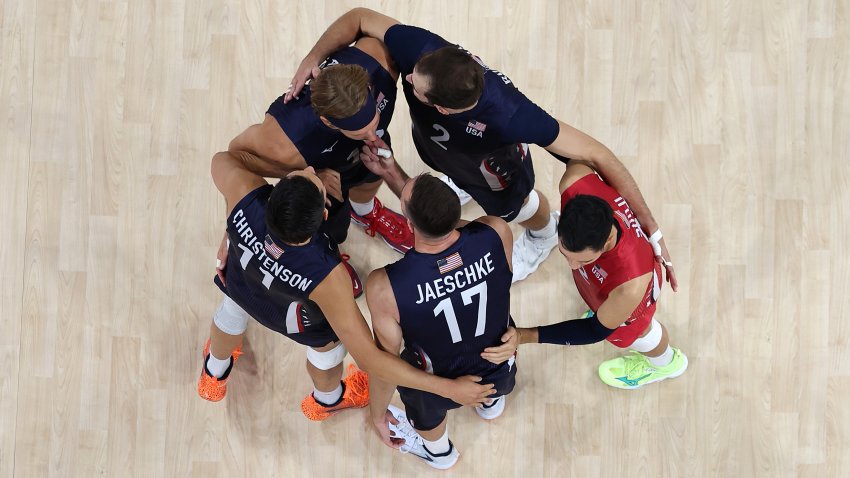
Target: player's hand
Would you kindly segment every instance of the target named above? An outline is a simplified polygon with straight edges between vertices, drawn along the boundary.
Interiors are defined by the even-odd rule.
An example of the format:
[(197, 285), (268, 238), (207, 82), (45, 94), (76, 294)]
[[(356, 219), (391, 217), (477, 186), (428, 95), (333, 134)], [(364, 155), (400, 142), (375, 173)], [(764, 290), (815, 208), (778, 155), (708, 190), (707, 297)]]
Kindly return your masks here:
[(482, 405), (488, 402), (490, 396), (497, 393), (493, 384), (480, 384), (481, 377), (465, 375), (454, 379), (448, 398), (462, 405), (475, 407)]
[[(339, 172), (331, 169), (322, 169), (316, 172), (316, 174), (322, 182), (325, 187), (328, 197), (335, 197), (339, 202), (343, 200), (340, 177)], [(331, 206), (330, 200), (326, 197), (326, 205)]]
[(481, 355), (481, 357), (495, 364), (500, 364), (509, 359), (515, 354), (519, 344), (519, 335), (514, 327), (509, 326), (508, 329), (501, 338), (503, 344), (498, 346), (485, 348)]
[(317, 77), (320, 71), (319, 64), (320, 63), (308, 56), (304, 58), (296, 71), (287, 91), (285, 92), (283, 100), (285, 104), (292, 100), (293, 98), (297, 99), (306, 83), (311, 79)]
[(391, 173), (395, 168), (395, 158), (391, 155), (388, 159), (378, 155), (378, 148), (392, 151), (389, 147), (382, 139), (379, 138), (375, 141), (367, 141), (360, 151), (360, 160), (370, 171), (379, 176), (383, 177)]
[(389, 428), (389, 424), (397, 425), (398, 421), (389, 410), (385, 410), (384, 415), (376, 419), (372, 418), (372, 423), (377, 434), (382, 443), (392, 448), (397, 449), (406, 442), (403, 438), (397, 437), (394, 434)]
[(674, 292), (678, 290), (678, 283), (669, 252), (666, 246), (663, 236), (657, 227), (654, 233), (648, 235), (649, 241), (655, 255), (656, 262), (659, 262), (666, 271), (666, 281), (669, 282)]
[(224, 236), (221, 243), (217, 253), (216, 269), (216, 273), (223, 285), (226, 287), (225, 276), (224, 274), (226, 266), (228, 253), (228, 238), (226, 230)]

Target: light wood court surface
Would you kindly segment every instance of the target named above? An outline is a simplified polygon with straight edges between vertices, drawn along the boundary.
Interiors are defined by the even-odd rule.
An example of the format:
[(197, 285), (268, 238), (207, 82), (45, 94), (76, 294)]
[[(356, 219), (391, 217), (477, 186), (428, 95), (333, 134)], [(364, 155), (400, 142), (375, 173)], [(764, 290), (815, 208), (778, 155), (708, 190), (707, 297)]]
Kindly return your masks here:
[[(595, 136), (613, 150), (631, 170), (665, 232), (682, 284), (679, 293), (663, 293), (658, 316), (690, 359), (690, 370), (680, 378), (633, 392), (610, 390), (595, 376), (598, 363), (619, 353), (608, 344), (585, 347), (527, 346), (520, 351), (518, 385), (502, 418), (486, 424), (467, 408), (451, 414), (450, 432), (463, 457), (446, 476), (837, 477), (850, 475), (850, 304), (847, 241), (850, 174), (850, 1), (491, 1), (363, 2), (460, 43), (509, 76), (531, 98), (559, 118)], [(213, 0), (127, 1), (6, 0), (0, 3), (0, 196), (3, 287), (0, 298), (0, 476), (229, 477), (417, 476), (437, 472), (380, 444), (364, 424), (364, 411), (348, 412), (322, 423), (307, 422), (298, 402), (311, 390), (300, 348), (254, 323), (224, 402), (206, 403), (195, 394), (202, 345), (221, 294), (212, 284), (215, 251), (224, 227), (224, 204), (209, 178), (209, 158), (245, 127), (260, 120), (268, 105), (285, 89), (298, 62), (330, 22), (357, 3), (339, 1), (313, 2)], [(513, 315), (520, 324), (548, 323), (576, 316), (583, 310), (564, 261), (555, 253), (531, 279), (513, 288)], [(353, 227), (344, 248), (363, 275), (399, 256)], [(414, 155), (405, 103), (399, 101), (392, 126), (397, 155), (411, 173), (425, 169)], [(538, 185), (554, 204), (561, 164), (534, 148)], [(468, 205), (464, 216), (473, 217), (481, 210)], [(397, 207), (387, 189), (379, 197)]]

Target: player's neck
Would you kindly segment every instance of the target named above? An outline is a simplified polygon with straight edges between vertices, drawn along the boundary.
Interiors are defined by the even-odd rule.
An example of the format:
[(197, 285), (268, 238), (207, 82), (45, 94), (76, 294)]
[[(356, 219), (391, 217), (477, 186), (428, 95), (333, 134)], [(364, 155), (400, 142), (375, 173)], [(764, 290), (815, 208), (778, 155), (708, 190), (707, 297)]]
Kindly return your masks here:
[(477, 106), (478, 102), (477, 101), (468, 107), (459, 109), (455, 109), (440, 107), (438, 109), (442, 114), (449, 115), (462, 113), (471, 110)]
[(617, 245), (618, 241), (618, 230), (615, 226), (611, 226), (611, 230), (604, 246), (603, 247), (603, 253), (609, 252), (611, 250)]
[(419, 233), (414, 228), (414, 249), (419, 252), (430, 254), (439, 253), (445, 250), (456, 242), (460, 236), (460, 232), (456, 230), (440, 238), (427, 237)]

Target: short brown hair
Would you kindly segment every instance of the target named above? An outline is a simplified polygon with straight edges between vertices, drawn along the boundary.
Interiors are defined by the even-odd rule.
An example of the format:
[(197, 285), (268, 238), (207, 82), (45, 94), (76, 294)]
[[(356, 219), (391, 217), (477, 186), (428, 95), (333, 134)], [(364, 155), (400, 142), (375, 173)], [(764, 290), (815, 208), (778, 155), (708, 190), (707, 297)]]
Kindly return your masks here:
[(437, 238), (442, 237), (451, 232), (456, 227), (461, 215), (461, 208), (458, 196), (446, 183), (428, 173), (424, 173), (417, 177), (412, 187), (411, 195), (406, 204), (406, 213), (414, 226), (429, 237)]
[(484, 69), (469, 53), (456, 46), (447, 46), (423, 55), (414, 66), (417, 72), (428, 77), (430, 85), (427, 92), (423, 93), (430, 103), (447, 108), (459, 109), (471, 106), (480, 98), (484, 87)]
[(362, 66), (349, 64), (339, 64), (325, 67), (316, 78), (310, 83), (311, 93), (311, 105), (317, 114), (328, 118), (341, 119), (350, 117), (359, 111), (363, 106), (369, 93), (370, 79), (368, 72)]

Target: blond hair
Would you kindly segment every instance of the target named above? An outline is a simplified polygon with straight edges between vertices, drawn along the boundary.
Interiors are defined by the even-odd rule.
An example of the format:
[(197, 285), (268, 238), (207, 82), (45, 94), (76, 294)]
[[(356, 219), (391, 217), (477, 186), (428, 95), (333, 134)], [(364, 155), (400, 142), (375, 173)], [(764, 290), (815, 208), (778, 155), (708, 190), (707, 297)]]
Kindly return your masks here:
[(338, 64), (324, 68), (318, 76), (310, 83), (311, 93), (311, 103), (313, 108), (318, 115), (335, 119), (347, 118), (357, 113), (366, 101), (369, 93), (370, 78), (366, 69), (358, 65), (344, 64)]

